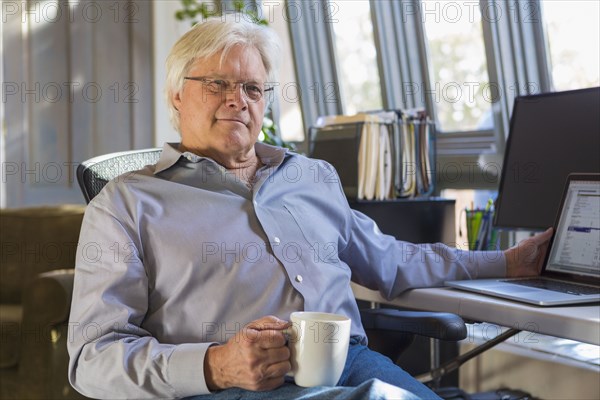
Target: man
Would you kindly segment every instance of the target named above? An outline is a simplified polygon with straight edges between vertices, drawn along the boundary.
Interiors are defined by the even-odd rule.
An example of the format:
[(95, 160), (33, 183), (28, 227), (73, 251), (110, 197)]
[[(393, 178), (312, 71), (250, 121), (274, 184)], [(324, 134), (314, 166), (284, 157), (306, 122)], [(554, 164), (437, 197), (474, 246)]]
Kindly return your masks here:
[[(350, 280), (380, 291), (386, 298), (393, 298), (409, 288), (440, 285), (447, 279), (536, 274), (550, 233), (541, 234), (506, 252), (463, 252), (441, 245), (411, 245), (382, 234), (369, 218), (350, 209), (331, 165), (256, 142), (276, 71), (278, 43), (270, 29), (249, 23), (215, 20), (196, 25), (176, 43), (167, 61), (167, 98), (173, 123), (182, 136), (180, 144), (166, 144), (158, 163), (140, 170), (133, 178), (119, 178), (109, 183), (87, 208), (80, 239), (70, 324), (73, 328), (69, 343), (71, 384), (82, 393), (96, 398), (124, 398), (181, 397), (212, 394), (223, 398), (356, 397), (393, 396), (407, 398), (427, 398), (436, 396), (383, 356), (369, 350), (350, 286)], [(345, 370), (337, 388), (299, 388), (284, 379), (291, 367), (284, 332), (291, 311), (313, 310), (345, 314), (352, 319), (352, 339)]]

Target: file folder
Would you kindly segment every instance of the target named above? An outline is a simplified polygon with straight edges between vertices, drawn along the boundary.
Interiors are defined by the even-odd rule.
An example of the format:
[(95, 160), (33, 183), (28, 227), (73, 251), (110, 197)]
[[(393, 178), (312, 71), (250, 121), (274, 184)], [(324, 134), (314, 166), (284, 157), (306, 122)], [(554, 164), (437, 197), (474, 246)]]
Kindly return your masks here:
[(435, 148), (433, 124), (422, 110), (396, 110), (359, 114), (351, 116), (328, 116), (320, 117), (315, 125), (309, 129), (309, 155), (313, 158), (322, 159), (332, 164), (338, 172), (346, 196), (352, 199), (365, 200), (385, 200), (400, 197), (427, 197), (433, 193), (435, 178)]

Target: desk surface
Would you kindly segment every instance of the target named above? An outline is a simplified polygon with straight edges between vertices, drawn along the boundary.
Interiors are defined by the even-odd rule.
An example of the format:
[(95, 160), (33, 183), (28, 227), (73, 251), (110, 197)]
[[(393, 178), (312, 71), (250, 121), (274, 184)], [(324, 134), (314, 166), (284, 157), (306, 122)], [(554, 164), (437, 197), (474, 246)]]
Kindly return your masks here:
[(600, 305), (548, 307), (538, 307), (478, 294), (466, 292), (448, 288), (431, 288), (411, 290), (391, 301), (385, 300), (378, 292), (370, 290), (358, 285), (352, 284), (352, 288), (357, 299), (385, 304), (389, 304), (408, 309), (447, 312), (459, 315), (465, 319), (481, 322), (486, 322), (512, 328), (600, 345)]

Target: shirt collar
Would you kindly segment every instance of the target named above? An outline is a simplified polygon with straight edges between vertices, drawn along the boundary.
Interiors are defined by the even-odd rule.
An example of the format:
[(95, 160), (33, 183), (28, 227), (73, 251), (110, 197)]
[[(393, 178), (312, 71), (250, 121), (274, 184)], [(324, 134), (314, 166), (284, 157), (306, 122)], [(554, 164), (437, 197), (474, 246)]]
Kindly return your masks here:
[[(188, 161), (195, 163), (205, 160), (212, 160), (212, 159), (187, 152), (182, 153), (179, 149), (179, 143), (165, 143), (159, 159), (156, 165), (154, 173), (155, 175), (170, 168), (176, 164), (181, 157), (185, 157)], [(283, 161), (288, 153), (287, 149), (282, 148), (258, 142), (255, 145), (255, 149), (257, 156), (261, 159), (262, 163), (270, 167), (275, 167), (280, 165)]]
[(154, 172), (155, 175), (173, 166), (178, 161), (182, 154), (178, 149), (178, 143), (164, 143), (162, 152), (157, 163), (156, 164)]
[(260, 159), (263, 164), (271, 167), (275, 167), (280, 165), (288, 154), (288, 149), (270, 145), (260, 142), (255, 142), (255, 151), (257, 155)]

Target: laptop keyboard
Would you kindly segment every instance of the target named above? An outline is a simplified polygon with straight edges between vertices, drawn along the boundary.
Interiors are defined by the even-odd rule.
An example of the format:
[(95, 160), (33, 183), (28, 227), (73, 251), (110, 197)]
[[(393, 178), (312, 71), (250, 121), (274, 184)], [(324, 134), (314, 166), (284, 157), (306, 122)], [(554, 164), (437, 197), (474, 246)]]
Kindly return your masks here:
[(553, 291), (577, 295), (591, 295), (600, 293), (600, 288), (591, 286), (581, 285), (573, 283), (537, 278), (528, 278), (530, 279), (514, 280), (506, 280), (505, 282), (531, 287), (545, 289)]

